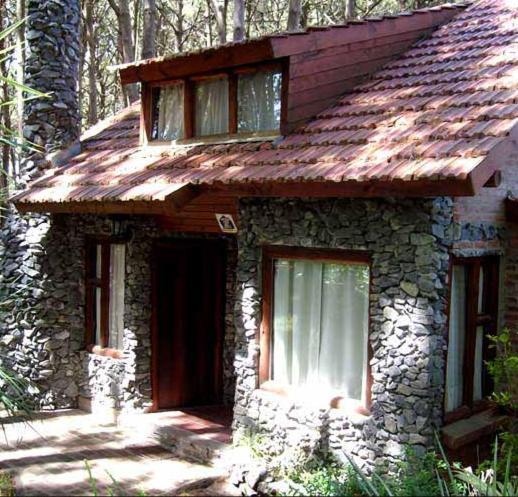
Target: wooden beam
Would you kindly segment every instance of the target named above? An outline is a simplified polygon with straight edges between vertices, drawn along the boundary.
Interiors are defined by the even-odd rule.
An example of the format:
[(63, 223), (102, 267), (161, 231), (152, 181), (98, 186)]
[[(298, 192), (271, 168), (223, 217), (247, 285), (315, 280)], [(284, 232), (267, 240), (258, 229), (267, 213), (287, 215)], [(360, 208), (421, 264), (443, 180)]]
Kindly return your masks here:
[(480, 164), (469, 174), (475, 190), (477, 193), (495, 173), (503, 168), (508, 164), (510, 168), (515, 165), (511, 163), (518, 152), (518, 123), (511, 128), (508, 136), (504, 137), (496, 146), (492, 148)]
[(352, 181), (340, 182), (317, 182), (313, 181), (301, 182), (282, 182), (270, 181), (266, 182), (228, 183), (213, 183), (209, 185), (199, 185), (200, 193), (211, 193), (231, 195), (239, 197), (306, 197), (310, 198), (337, 197), (384, 197), (388, 196), (403, 197), (465, 196), (471, 196), (475, 194), (470, 178), (463, 179), (449, 178), (440, 180), (429, 180), (407, 181), (402, 180), (359, 182)]
[(166, 59), (161, 58), (149, 60), (119, 68), (122, 85), (143, 81), (149, 82), (182, 77), (205, 73), (226, 68), (272, 60), (273, 54), (270, 38), (266, 38), (229, 46), (224, 46), (205, 50), (199, 53), (192, 53)]
[(486, 188), (494, 188), (499, 187), (502, 181), (502, 174), (501, 170), (496, 170), (493, 174), (486, 182), (483, 186)]

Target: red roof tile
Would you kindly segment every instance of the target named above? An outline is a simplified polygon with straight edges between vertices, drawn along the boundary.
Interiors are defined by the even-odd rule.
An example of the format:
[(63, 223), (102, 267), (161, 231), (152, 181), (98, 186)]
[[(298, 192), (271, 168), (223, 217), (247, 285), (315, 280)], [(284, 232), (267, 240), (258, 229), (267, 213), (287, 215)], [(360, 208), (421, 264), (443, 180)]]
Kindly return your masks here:
[(472, 5), (374, 75), (370, 81), (358, 87), (306, 125), (277, 143), (267, 142), (139, 147), (139, 104), (135, 105), (88, 131), (82, 138), (82, 152), (62, 167), (53, 168), (14, 199), (17, 205), (48, 202), (116, 200), (163, 200), (185, 184), (226, 185), (230, 188), (244, 183), (285, 182), (353, 182), (442, 180), (450, 178), (464, 179), (485, 161), (490, 151), (506, 138), (518, 122), (518, 9), (511, 6), (512, 0), (482, 0)]

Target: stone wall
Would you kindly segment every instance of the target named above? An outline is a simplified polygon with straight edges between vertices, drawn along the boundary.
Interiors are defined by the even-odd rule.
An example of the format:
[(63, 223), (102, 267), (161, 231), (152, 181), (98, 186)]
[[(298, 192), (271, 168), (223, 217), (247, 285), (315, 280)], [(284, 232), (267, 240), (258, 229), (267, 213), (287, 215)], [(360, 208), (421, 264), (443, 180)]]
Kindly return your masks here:
[[(452, 201), (448, 198), (418, 200), (365, 200), (357, 199), (301, 200), (255, 199), (241, 201), (236, 304), (236, 361), (237, 381), (234, 425), (237, 438), (247, 430), (269, 432), (272, 449), (281, 452), (293, 447), (308, 453), (329, 448), (339, 453), (343, 448), (363, 461), (398, 458), (407, 443), (422, 451), (432, 443), (434, 427), (440, 424), (442, 413), (447, 285), (449, 254), (454, 227), (452, 220)], [(372, 402), (369, 416), (354, 415), (324, 406), (301, 404), (256, 389), (258, 382), (258, 346), (256, 338), (261, 317), (261, 246), (270, 244), (369, 251), (371, 259), (370, 331), (372, 384)]]
[[(74, 313), (77, 305), (76, 280), (68, 280), (56, 255), (63, 252), (63, 228), (46, 215), (22, 215), (11, 209), (4, 220), (0, 234), (0, 292), (2, 296), (4, 316), (0, 325), (0, 359), (15, 366), (21, 374), (37, 382), (41, 391), (39, 397), (41, 405), (48, 407), (63, 407), (74, 405), (78, 393), (74, 379), (77, 359), (74, 354), (80, 344), (73, 332), (81, 318)], [(28, 0), (27, 5), (25, 83), (32, 88), (49, 94), (48, 98), (33, 99), (26, 102), (24, 110), (24, 138), (42, 147), (42, 151), (30, 151), (20, 165), (20, 177), (15, 178), (17, 187), (24, 187), (28, 181), (37, 177), (46, 166), (44, 153), (62, 148), (77, 140), (79, 133), (79, 112), (76, 90), (78, 81), (80, 0)]]
[[(34, 304), (38, 310), (38, 332), (26, 321), (22, 310), (7, 317), (0, 342), (3, 351), (17, 363), (18, 368), (39, 386), (41, 406), (49, 408), (75, 406), (79, 396), (90, 400), (93, 408), (99, 411), (114, 409), (129, 411), (143, 411), (151, 406), (151, 375), (150, 371), (151, 349), (151, 250), (154, 239), (186, 238), (185, 234), (169, 233), (160, 229), (152, 218), (134, 216), (127, 220), (126, 225), (132, 237), (126, 246), (126, 274), (123, 341), (124, 357), (120, 359), (98, 356), (84, 351), (85, 324), (84, 319), (85, 287), (85, 241), (87, 236), (111, 235), (112, 226), (110, 218), (90, 215), (62, 215), (50, 217), (27, 216), (27, 226), (16, 236), (15, 227), (19, 225), (19, 220), (6, 226), (2, 233), (2, 239), (8, 242), (6, 251), (4, 277), (20, 277), (19, 283), (24, 284), (41, 275), (45, 284), (35, 290), (35, 297), (18, 304), (22, 309)], [(233, 238), (226, 238), (228, 242), (227, 282), (224, 353), (224, 401), (232, 404), (235, 385), (233, 365), (234, 351), (233, 304), (236, 248)], [(24, 253), (30, 245), (30, 251), (37, 250), (34, 257), (28, 258)], [(29, 238), (19, 246), (22, 237)]]

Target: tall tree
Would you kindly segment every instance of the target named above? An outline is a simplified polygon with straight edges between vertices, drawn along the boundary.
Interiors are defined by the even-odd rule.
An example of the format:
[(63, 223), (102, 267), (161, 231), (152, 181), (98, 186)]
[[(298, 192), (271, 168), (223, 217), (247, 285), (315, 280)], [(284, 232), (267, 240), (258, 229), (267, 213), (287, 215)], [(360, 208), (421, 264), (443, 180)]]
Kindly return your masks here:
[[(98, 108), (97, 103), (98, 101), (96, 63), (97, 59), (96, 54), (97, 39), (96, 41), (96, 30), (94, 16), (94, 0), (84, 0), (83, 5), (83, 38), (86, 42), (88, 56), (87, 60), (88, 90), (88, 104), (87, 123), (91, 125), (96, 123), (98, 119)], [(83, 65), (86, 58), (83, 55)]]
[(287, 31), (299, 31), (301, 28), (301, 0), (289, 0), (289, 8), (287, 26)]
[(227, 25), (226, 21), (227, 15), (227, 0), (220, 1), (218, 0), (210, 0), (210, 6), (215, 18), (218, 37), (219, 44), (222, 44), (226, 42), (226, 33)]
[(245, 9), (244, 0), (234, 0), (233, 26), (233, 41), (242, 41), (245, 37)]
[[(132, 22), (128, 0), (108, 0), (109, 3), (116, 15), (118, 23), (118, 43), (122, 58), (122, 63), (129, 63), (134, 61), (135, 55), (135, 50), (133, 41)], [(136, 85), (125, 85), (124, 92), (128, 104), (138, 99), (138, 90)]]
[(356, 0), (345, 0), (345, 18), (346, 20), (353, 19), (356, 17)]
[(144, 59), (154, 57), (156, 54), (157, 21), (157, 9), (155, 0), (144, 0), (143, 9), (143, 26), (142, 47), (141, 58)]

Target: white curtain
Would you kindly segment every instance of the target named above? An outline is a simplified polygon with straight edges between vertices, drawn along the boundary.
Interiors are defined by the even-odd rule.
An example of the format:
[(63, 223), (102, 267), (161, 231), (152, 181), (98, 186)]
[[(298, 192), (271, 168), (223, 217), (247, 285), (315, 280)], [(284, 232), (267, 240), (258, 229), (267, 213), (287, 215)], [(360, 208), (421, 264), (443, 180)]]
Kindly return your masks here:
[(109, 311), (109, 342), (108, 347), (121, 350), (123, 346), (122, 340), (123, 336), (124, 298), (125, 288), (125, 245), (121, 244), (110, 244), (110, 288)]
[[(95, 287), (95, 344), (98, 345), (102, 345), (101, 342), (101, 297), (102, 291), (100, 287)], [(100, 280), (102, 273), (102, 247), (99, 243), (96, 247), (96, 279)]]
[(273, 324), (273, 379), (283, 383), (299, 386), (312, 386), (340, 391), (342, 395), (354, 399), (362, 399), (365, 388), (367, 360), (368, 314), (368, 287), (369, 271), (367, 265), (328, 264), (310, 261), (276, 260), (275, 266)]
[(195, 97), (195, 128), (196, 136), (216, 135), (228, 132), (229, 109), (228, 90), (228, 78), (219, 78), (200, 82), (196, 84)]
[(466, 271), (464, 266), (460, 265), (454, 265), (452, 273), (449, 325), (446, 383), (445, 408), (447, 413), (462, 405), (463, 399), (463, 370), (466, 327), (465, 319), (466, 307)]
[(184, 137), (184, 97), (183, 84), (177, 84), (164, 88), (160, 88), (160, 95), (158, 103), (158, 124), (157, 139), (164, 141), (176, 140)]
[(249, 132), (265, 130), (278, 130), (280, 123), (281, 101), (281, 74), (273, 72), (256, 72), (254, 73), (238, 75), (238, 132)]
[[(474, 365), (473, 392), (473, 400), (482, 400), (482, 383), (483, 361), (483, 348), (484, 326), (478, 326), (476, 330)], [(484, 312), (483, 306), (484, 298), (483, 290), (484, 288), (484, 267), (481, 265), (480, 270), (478, 296), (478, 313), (480, 314)]]

